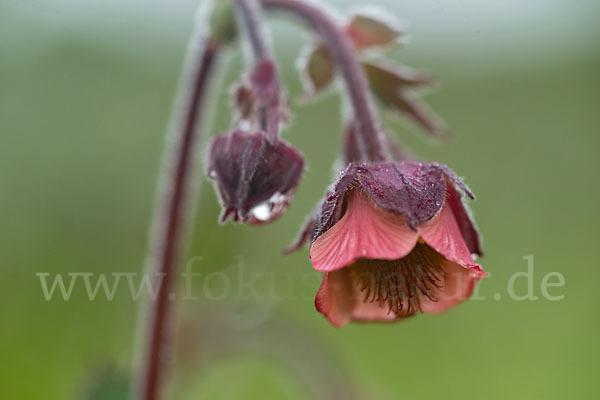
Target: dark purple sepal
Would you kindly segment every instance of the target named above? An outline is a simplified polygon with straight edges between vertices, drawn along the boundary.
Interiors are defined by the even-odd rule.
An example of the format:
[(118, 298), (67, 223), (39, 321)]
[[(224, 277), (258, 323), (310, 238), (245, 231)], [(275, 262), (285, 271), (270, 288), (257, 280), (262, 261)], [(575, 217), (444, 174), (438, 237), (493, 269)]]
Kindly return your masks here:
[(350, 190), (354, 182), (357, 170), (358, 163), (351, 163), (347, 167), (340, 175), (336, 182), (331, 185), (324, 196), (314, 209), (310, 216), (305, 222), (301, 230), (294, 241), (284, 250), (284, 254), (289, 254), (299, 249), (310, 240), (311, 244), (315, 239), (334, 225), (342, 216), (344, 209), (343, 201), (344, 202), (346, 193)]
[(312, 241), (329, 229), (343, 216), (345, 196), (355, 184), (359, 163), (350, 163), (344, 171), (343, 170), (336, 182), (331, 185), (319, 207), (318, 216), (316, 219), (315, 230)]
[(288, 255), (298, 250), (308, 243), (312, 241), (313, 236), (315, 232), (321, 208), (321, 201), (314, 209), (312, 214), (307, 218), (298, 234), (291, 244), (286, 247), (282, 252), (286, 255)]
[(450, 181), (455, 185), (457, 189), (460, 189), (465, 195), (474, 200), (475, 196), (470, 189), (450, 168), (443, 164), (435, 163), (431, 163), (436, 167), (441, 169)]
[(223, 209), (221, 219), (223, 223), (229, 218), (238, 223), (261, 224), (272, 222), (284, 212), (301, 178), (304, 168), (304, 158), (298, 151), (285, 141), (279, 140), (273, 145), (263, 132), (256, 132), (234, 131), (234, 132), (217, 136), (210, 145), (208, 172), (209, 177), (215, 180), (217, 190)]
[(359, 170), (359, 181), (361, 185), (377, 206), (386, 211), (405, 215), (410, 226), (415, 230), (417, 224), (431, 219), (441, 208), (445, 200), (446, 181), (442, 170), (433, 164), (406, 162), (384, 162), (367, 164)]
[[(471, 198), (472, 193), (452, 171), (446, 166), (436, 163), (402, 162), (381, 162), (371, 163), (353, 162), (342, 172), (338, 180), (334, 183), (322, 205), (320, 214), (315, 233), (315, 238), (321, 235), (340, 219), (342, 214), (345, 196), (351, 189), (357, 186), (364, 190), (378, 207), (388, 212), (406, 215), (408, 224), (414, 229), (419, 224), (432, 218), (439, 212), (446, 201), (446, 194), (448, 189), (455, 189), (456, 193), (460, 199), (459, 189), (463, 191)], [(461, 219), (469, 217), (466, 211), (461, 213)], [(464, 227), (467, 228), (467, 223), (463, 222)]]
[(481, 255), (480, 237), (469, 210), (463, 200), (463, 193), (470, 198), (475, 198), (468, 187), (446, 165), (435, 163), (424, 163), (408, 161), (400, 162), (396, 161), (371, 163), (351, 162), (330, 187), (326, 195), (314, 211), (296, 240), (285, 252), (288, 253), (297, 250), (310, 240), (313, 242), (341, 219), (345, 211), (347, 196), (352, 189), (363, 190), (378, 207), (388, 212), (406, 215), (408, 225), (414, 229), (421, 223), (429, 220), (439, 213), (444, 205), (450, 206), (469, 249), (474, 254)]
[(453, 177), (447, 175), (450, 181), (450, 183), (447, 188), (448, 195), (446, 201), (448, 205), (451, 209), (455, 217), (462, 235), (471, 253), (479, 256), (483, 256), (483, 252), (481, 249), (481, 236), (474, 221), (471, 210), (467, 205), (464, 198), (461, 194), (461, 191), (471, 198), (474, 198), (474, 196), (461, 180), (456, 177), (453, 172), (443, 166), (451, 172)]

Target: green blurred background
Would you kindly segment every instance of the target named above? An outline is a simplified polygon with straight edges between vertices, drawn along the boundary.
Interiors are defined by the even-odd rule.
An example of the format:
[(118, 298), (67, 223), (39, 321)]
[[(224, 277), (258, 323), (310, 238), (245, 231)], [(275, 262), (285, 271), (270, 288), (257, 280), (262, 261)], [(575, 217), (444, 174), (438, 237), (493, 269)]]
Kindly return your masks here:
[[(600, 3), (593, 0), (496, 0), (490, 1), (378, 0), (369, 5), (384, 7), (406, 24), (411, 40), (407, 46), (391, 53), (392, 59), (436, 73), (443, 86), (425, 98), (452, 129), (453, 139), (438, 146), (396, 118), (385, 117), (387, 128), (423, 159), (445, 162), (465, 178), (478, 197), (472, 205), (484, 238), (485, 257), (480, 261), (491, 276), (480, 284), (480, 301), (470, 301), (440, 316), (421, 316), (393, 325), (350, 325), (342, 329), (333, 329), (312, 305), (320, 274), (312, 271), (306, 249), (288, 258), (280, 255), (331, 180), (341, 128), (340, 95), (333, 90), (308, 105), (297, 101), (302, 92), (294, 66), (295, 57), (311, 36), (280, 18), (269, 24), (293, 108), (293, 122), (284, 135), (306, 154), (308, 170), (288, 213), (275, 224), (260, 228), (217, 225), (218, 205), (210, 184), (202, 187), (189, 257), (204, 257), (193, 268), (204, 276), (193, 280), (196, 299), (178, 302), (177, 353), (171, 373), (168, 399), (291, 399), (324, 398), (415, 399), (595, 398), (598, 393), (599, 330), (598, 289), (600, 270), (597, 256), (600, 124), (600, 27)], [(164, 134), (196, 3), (192, 0), (26, 0), (0, 1), (0, 314), (0, 397), (7, 399), (56, 399), (91, 398), (118, 399), (124, 389), (134, 353), (138, 307), (123, 284), (111, 302), (101, 295), (90, 302), (82, 284), (76, 285), (70, 300), (45, 300), (37, 273), (91, 272), (96, 273), (141, 272)], [(215, 114), (210, 134), (226, 130), (230, 120), (228, 89), (242, 70), (243, 56), (238, 49), (222, 60), (220, 83), (212, 98)], [(507, 285), (512, 274), (527, 270), (525, 256), (534, 255), (533, 290), (539, 301), (516, 301), (508, 297)], [(256, 273), (258, 295), (241, 300), (232, 289), (224, 300), (208, 299), (204, 292), (223, 293), (223, 276), (206, 273), (223, 272), (232, 288)], [(561, 272), (567, 284), (549, 291), (565, 297), (557, 302), (543, 299), (539, 286), (548, 272)], [(336, 0), (330, 4), (346, 11), (362, 2)], [(517, 279), (517, 294), (527, 293), (526, 279)]]

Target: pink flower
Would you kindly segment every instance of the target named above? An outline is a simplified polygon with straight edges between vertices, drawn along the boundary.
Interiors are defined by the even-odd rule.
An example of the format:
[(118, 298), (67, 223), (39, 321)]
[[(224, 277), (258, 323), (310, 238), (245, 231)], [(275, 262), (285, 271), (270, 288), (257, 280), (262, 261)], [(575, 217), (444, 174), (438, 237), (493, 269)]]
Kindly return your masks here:
[(436, 163), (385, 162), (381, 163), (351, 163), (331, 189), (312, 222), (314, 233), (310, 254), (314, 269), (325, 272), (315, 300), (316, 307), (334, 326), (341, 326), (350, 321), (366, 321), (370, 320), (391, 321), (413, 315), (417, 312), (436, 313), (443, 312), (470, 297), (477, 281), (486, 275), (471, 254), (481, 254), (478, 233), (462, 200), (461, 191), (472, 198), (471, 193), (449, 168)]

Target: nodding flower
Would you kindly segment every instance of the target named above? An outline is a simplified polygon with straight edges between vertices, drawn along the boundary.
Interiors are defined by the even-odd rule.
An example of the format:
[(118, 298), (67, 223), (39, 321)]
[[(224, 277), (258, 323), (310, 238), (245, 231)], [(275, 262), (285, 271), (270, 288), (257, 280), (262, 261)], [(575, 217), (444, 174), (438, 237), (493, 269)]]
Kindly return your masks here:
[(325, 273), (315, 300), (316, 307), (334, 326), (341, 326), (350, 321), (392, 321), (413, 315), (418, 312), (437, 313), (447, 310), (470, 297), (478, 280), (487, 275), (472, 257), (481, 255), (479, 235), (462, 198), (463, 194), (472, 198), (472, 193), (448, 167), (435, 163), (399, 162), (352, 162), (342, 173), (312, 217), (296, 248), (312, 234), (311, 261), (315, 269)]
[(223, 223), (229, 218), (238, 223), (261, 224), (272, 222), (285, 211), (298, 185), (304, 169), (304, 159), (301, 153), (285, 141), (279, 139), (273, 144), (263, 131), (249, 132), (238, 130), (233, 132), (217, 136), (210, 145), (208, 172), (209, 177), (215, 180), (215, 187), (220, 199), (223, 210), (220, 218)]

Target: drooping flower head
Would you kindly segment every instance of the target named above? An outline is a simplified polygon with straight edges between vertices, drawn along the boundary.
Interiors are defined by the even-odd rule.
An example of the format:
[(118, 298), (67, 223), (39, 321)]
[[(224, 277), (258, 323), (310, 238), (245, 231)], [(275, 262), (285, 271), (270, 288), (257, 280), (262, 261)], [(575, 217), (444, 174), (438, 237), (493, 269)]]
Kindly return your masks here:
[(238, 223), (261, 224), (273, 221), (285, 211), (300, 180), (304, 167), (304, 157), (291, 145), (279, 138), (273, 145), (263, 132), (234, 131), (234, 132), (217, 136), (210, 145), (208, 174), (215, 182), (223, 209), (220, 221), (224, 222), (229, 218)]
[(472, 198), (471, 192), (448, 167), (435, 163), (393, 162), (365, 163), (353, 162), (342, 173), (339, 179), (331, 188), (311, 222), (313, 233), (310, 255), (314, 268), (325, 273), (315, 300), (316, 307), (333, 325), (340, 326), (350, 321), (379, 320), (392, 321), (421, 312), (437, 313), (451, 308), (470, 296), (477, 281), (486, 275), (472, 257), (481, 253), (478, 233), (462, 200), (463, 193)]
[(208, 176), (215, 180), (215, 186), (222, 206), (221, 223), (231, 218), (235, 223), (264, 224), (274, 221), (285, 211), (300, 180), (304, 169), (304, 159), (301, 153), (288, 143), (279, 137), (281, 124), (287, 120), (287, 106), (284, 100), (278, 79), (276, 64), (267, 58), (260, 60), (246, 79), (234, 90), (235, 122), (236, 127), (233, 131), (215, 137), (210, 145), (208, 167)]

